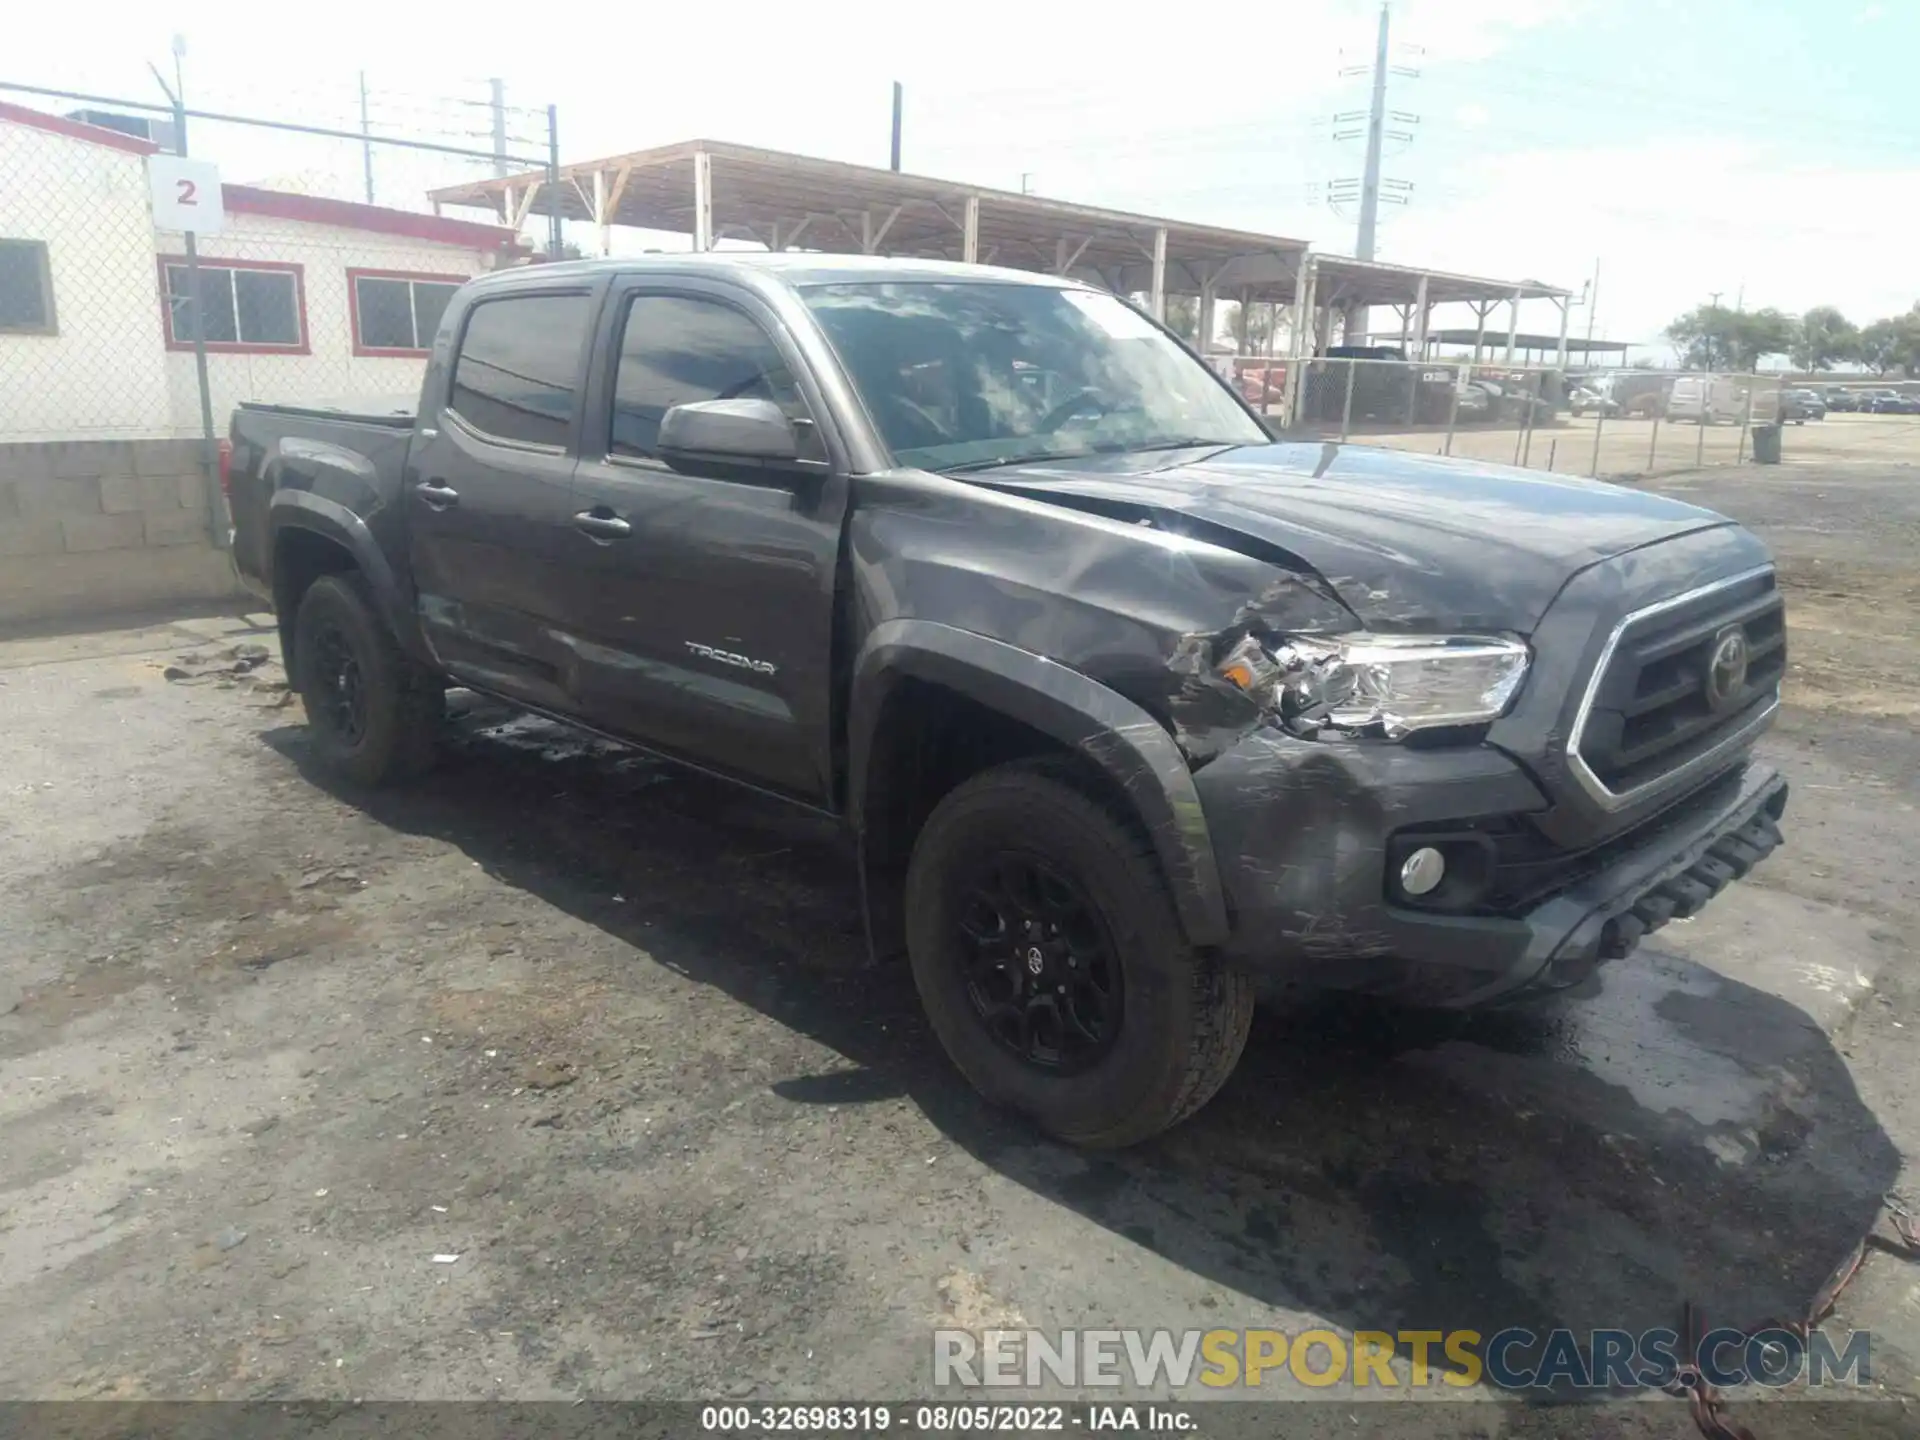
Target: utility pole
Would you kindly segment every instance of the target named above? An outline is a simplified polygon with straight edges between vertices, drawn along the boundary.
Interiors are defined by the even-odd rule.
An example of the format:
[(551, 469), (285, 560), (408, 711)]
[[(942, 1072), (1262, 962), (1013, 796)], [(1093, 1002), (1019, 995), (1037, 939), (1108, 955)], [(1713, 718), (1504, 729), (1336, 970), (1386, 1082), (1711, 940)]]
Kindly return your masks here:
[(1355, 254), (1357, 259), (1370, 262), (1375, 256), (1375, 241), (1381, 185), (1381, 167), (1386, 105), (1390, 12), (1388, 1), (1383, 0), (1380, 11), (1368, 123), (1359, 220)]
[[(375, 201), (373, 170), (373, 152), (370, 138), (363, 140), (364, 197), (367, 204), (372, 205)], [(360, 127), (362, 135), (370, 137), (369, 106), (366, 72), (362, 70), (358, 74), (359, 86)]]
[[(196, 233), (188, 229), (183, 235), (188, 274), (188, 303), (200, 414), (202, 459), (207, 487), (211, 543), (217, 549), (227, 548), (229, 519), (225, 498), (218, 485), (218, 446), (213, 417), (205, 320), (204, 295)], [(172, 36), (173, 83), (170, 87), (157, 67), (148, 65), (172, 105), (176, 153), (183, 158), (189, 156), (183, 70), (186, 43), (183, 34)]]
[(1600, 285), (1600, 261), (1597, 257), (1588, 298), (1588, 313), (1586, 337), (1589, 344), (1589, 352), (1585, 359), (1591, 360), (1591, 344), (1594, 333), (1595, 313)]
[(504, 178), (508, 173), (505, 92), (503, 79), (494, 78), (489, 81), (491, 95), (490, 104), (492, 119), (492, 148), (495, 156), (494, 171), (496, 178)]
[(902, 152), (903, 90), (901, 82), (895, 81), (892, 86), (891, 138), (890, 161), (890, 169), (896, 173), (901, 170)]
[(557, 261), (563, 257), (564, 244), (560, 189), (560, 154), (557, 130), (557, 105), (549, 104), (547, 108), (548, 144), (547, 187), (549, 198), (549, 257)]

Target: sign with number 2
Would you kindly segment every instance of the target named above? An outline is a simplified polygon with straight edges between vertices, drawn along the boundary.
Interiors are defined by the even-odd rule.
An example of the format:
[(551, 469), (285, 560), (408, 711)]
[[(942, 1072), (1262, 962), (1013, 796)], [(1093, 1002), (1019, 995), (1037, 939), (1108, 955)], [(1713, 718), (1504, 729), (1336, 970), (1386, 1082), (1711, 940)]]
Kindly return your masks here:
[(191, 232), (200, 236), (217, 234), (223, 229), (225, 216), (218, 170), (213, 163), (157, 153), (148, 159), (151, 206), (156, 228), (163, 231)]

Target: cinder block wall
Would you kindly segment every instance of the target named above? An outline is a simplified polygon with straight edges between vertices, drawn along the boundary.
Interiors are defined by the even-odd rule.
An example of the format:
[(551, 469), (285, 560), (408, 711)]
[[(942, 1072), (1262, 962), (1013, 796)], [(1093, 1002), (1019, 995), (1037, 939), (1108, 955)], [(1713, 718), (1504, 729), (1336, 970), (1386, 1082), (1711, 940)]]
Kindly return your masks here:
[(209, 485), (196, 440), (115, 440), (0, 444), (0, 624), (71, 618), (219, 599), (240, 594), (226, 553), (212, 544), (208, 501)]

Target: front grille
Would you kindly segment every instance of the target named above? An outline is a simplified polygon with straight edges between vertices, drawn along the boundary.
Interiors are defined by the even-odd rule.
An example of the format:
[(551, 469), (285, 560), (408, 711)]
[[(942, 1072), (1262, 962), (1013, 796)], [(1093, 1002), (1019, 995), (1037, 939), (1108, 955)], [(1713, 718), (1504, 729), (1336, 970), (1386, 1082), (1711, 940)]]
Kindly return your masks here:
[[(1746, 727), (1775, 704), (1786, 661), (1784, 610), (1771, 567), (1638, 612), (1617, 631), (1588, 697), (1574, 735), (1574, 752), (1591, 777), (1611, 797), (1622, 797), (1667, 776), (1712, 752), (1723, 740)], [(1736, 631), (1746, 644), (1745, 680), (1729, 686), (1738, 671), (1729, 663), (1714, 675), (1715, 655)]]

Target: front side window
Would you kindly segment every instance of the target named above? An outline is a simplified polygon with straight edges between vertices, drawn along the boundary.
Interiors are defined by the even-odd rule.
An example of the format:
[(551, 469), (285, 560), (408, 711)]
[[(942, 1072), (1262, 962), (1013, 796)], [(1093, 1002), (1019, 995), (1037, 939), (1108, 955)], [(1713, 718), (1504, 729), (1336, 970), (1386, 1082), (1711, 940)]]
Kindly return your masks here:
[(419, 276), (393, 272), (348, 270), (353, 335), (356, 355), (423, 355), (430, 351), (442, 317), (463, 279), (451, 276)]
[(57, 334), (48, 247), (44, 241), (0, 238), (0, 333), (50, 335)]
[(498, 439), (563, 449), (568, 439), (590, 317), (589, 296), (572, 292), (517, 295), (478, 303), (469, 315), (454, 368), (449, 408), (472, 428)]
[(1038, 284), (960, 281), (834, 284), (806, 287), (802, 296), (841, 358), (897, 462), (934, 469), (963, 468), (1185, 444), (1261, 444), (1269, 437), (1209, 369), (1148, 320), (1110, 294)]
[[(304, 354), (307, 348), (300, 266), (247, 266), (203, 260), (199, 263), (204, 336), (209, 347), (238, 351), (280, 351)], [(190, 349), (195, 339), (189, 265), (180, 260), (168, 260), (165, 265), (167, 344), (172, 349)]]
[(720, 302), (687, 296), (635, 295), (624, 318), (616, 376), (609, 454), (637, 457), (655, 457), (660, 423), (667, 409), (679, 404), (712, 399), (758, 398), (774, 401), (793, 419), (805, 418), (805, 410), (791, 372), (774, 343), (749, 316)]

